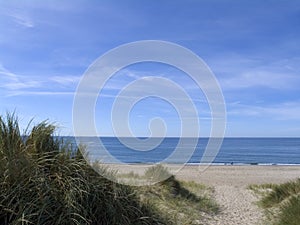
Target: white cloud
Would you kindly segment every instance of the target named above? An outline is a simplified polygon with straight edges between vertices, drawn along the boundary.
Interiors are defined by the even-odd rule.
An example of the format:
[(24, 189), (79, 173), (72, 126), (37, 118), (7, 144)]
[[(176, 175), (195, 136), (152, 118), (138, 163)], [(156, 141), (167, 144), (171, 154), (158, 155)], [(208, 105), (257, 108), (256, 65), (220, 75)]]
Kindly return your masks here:
[(33, 28), (35, 25), (32, 19), (27, 16), (17, 13), (12, 13), (14, 14), (10, 14), (10, 17), (12, 17), (16, 23), (27, 28)]
[(297, 83), (300, 84), (300, 77), (293, 74), (273, 72), (273, 71), (262, 70), (254, 70), (247, 72), (234, 76), (227, 78), (221, 78), (220, 81), (221, 85), (224, 90), (233, 89), (240, 89), (254, 87), (265, 87), (277, 89), (285, 89), (298, 87)]
[(2, 14), (3, 15), (7, 17), (12, 19), (13, 22), (23, 27), (28, 28), (32, 28), (36, 25), (35, 24), (33, 20), (26, 9), (19, 7), (13, 7), (5, 4), (1, 6), (0, 15)]
[(1, 87), (9, 90), (13, 90), (22, 89), (39, 87), (40, 86), (40, 82), (32, 80), (33, 79), (26, 79), (26, 80), (20, 75), (13, 73), (8, 70), (1, 64), (0, 65), (0, 76), (1, 74), (0, 81), (4, 84), (0, 84)]
[(10, 90), (29, 89), (27, 88), (36, 88), (41, 86), (41, 83), (37, 81), (30, 81), (22, 82), (18, 81), (16, 82), (12, 82), (2, 85), (0, 85), (1, 86)]
[(14, 73), (8, 70), (0, 63), (0, 86), (2, 90), (3, 95), (8, 97), (12, 96), (27, 95), (72, 95), (75, 93), (69, 90), (68, 86), (73, 85), (71, 86), (76, 86), (80, 78), (81, 77), (68, 75), (56, 76), (46, 76), (26, 75), (22, 75)]
[(1, 73), (2, 77), (6, 77), (6, 78), (11, 80), (18, 81), (18, 80), (17, 76), (13, 73), (12, 73), (6, 69), (4, 67), (0, 62), (0, 75)]
[(277, 120), (300, 120), (300, 102), (294, 101), (296, 102), (285, 102), (277, 104), (262, 106), (250, 105), (236, 104), (238, 103), (231, 104), (227, 104), (228, 108), (228, 115), (237, 116), (263, 117), (270, 118)]
[(7, 95), (7, 97), (18, 96), (73, 96), (74, 94), (74, 92), (67, 92), (51, 91), (16, 91)]
[(57, 83), (63, 85), (68, 85), (76, 83), (77, 84), (81, 78), (80, 76), (72, 76), (69, 75), (65, 76), (54, 76), (49, 78), (49, 80)]
[(237, 55), (233, 54), (225, 55), (216, 58), (211, 60), (210, 64), (212, 69), (216, 74), (223, 90), (233, 90), (249, 88), (254, 87), (264, 87), (276, 89), (294, 89), (299, 87), (300, 83), (300, 58), (296, 57), (290, 58), (285, 58), (280, 60), (274, 61), (261, 58), (250, 57)]

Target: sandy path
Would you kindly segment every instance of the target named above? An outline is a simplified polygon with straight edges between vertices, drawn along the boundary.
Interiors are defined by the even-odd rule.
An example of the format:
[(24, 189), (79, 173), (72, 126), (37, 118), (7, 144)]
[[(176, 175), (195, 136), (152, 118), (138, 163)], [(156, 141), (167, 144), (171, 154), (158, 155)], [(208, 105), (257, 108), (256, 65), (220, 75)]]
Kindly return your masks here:
[(253, 195), (252, 191), (249, 190), (243, 187), (238, 187), (232, 186), (225, 185), (221, 186), (215, 186), (214, 189), (215, 190), (214, 197), (219, 205), (220, 207), (220, 213), (212, 217), (205, 218), (204, 224), (219, 225), (254, 225), (263, 224), (264, 215), (261, 209), (260, 209), (254, 204), (258, 199)]
[(274, 183), (282, 183), (299, 177), (300, 173), (300, 167), (296, 166), (292, 167), (282, 166), (214, 166), (201, 173), (194, 167), (186, 167), (175, 176), (183, 180), (191, 180), (209, 185), (214, 189), (214, 197), (220, 207), (220, 211), (217, 215), (213, 216), (204, 215), (206, 218), (200, 222), (206, 225), (262, 225), (265, 218), (262, 210), (255, 204), (258, 200), (257, 196), (252, 191), (247, 188), (249, 184)]

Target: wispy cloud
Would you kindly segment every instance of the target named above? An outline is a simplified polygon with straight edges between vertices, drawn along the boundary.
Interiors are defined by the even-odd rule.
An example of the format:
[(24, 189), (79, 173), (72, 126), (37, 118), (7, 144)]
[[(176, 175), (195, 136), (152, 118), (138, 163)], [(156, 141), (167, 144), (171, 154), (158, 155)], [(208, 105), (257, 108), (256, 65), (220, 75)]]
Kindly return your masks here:
[(64, 76), (54, 76), (49, 78), (49, 80), (57, 83), (63, 85), (70, 85), (77, 84), (81, 78), (80, 76), (76, 76), (66, 75)]
[[(25, 95), (23, 96), (34, 95), (39, 95), (43, 96), (48, 95), (73, 95), (74, 93), (73, 89), (77, 84), (80, 78), (79, 76), (66, 75), (58, 76), (52, 75), (54, 76), (46, 76), (26, 75), (22, 75), (14, 73), (8, 70), (0, 63), (0, 86), (2, 90), (3, 95), (7, 97)], [(72, 91), (69, 89), (72, 88)]]
[(249, 88), (256, 87), (271, 88), (276, 89), (294, 89), (299, 87), (300, 83), (300, 58), (296, 57), (292, 58), (288, 58), (274, 61), (255, 57), (255, 56), (250, 57), (248, 56), (236, 55), (228, 54), (215, 59), (211, 59), (212, 69), (218, 76), (221, 85), (223, 90), (233, 90)]
[(0, 73), (2, 76), (15, 81), (18, 81), (18, 77), (13, 73), (12, 73), (6, 69), (4, 67), (0, 62)]
[(240, 104), (241, 103), (228, 104), (228, 115), (235, 116), (258, 117), (262, 117), (270, 119), (271, 118), (277, 120), (300, 120), (300, 103), (299, 101), (296, 101), (292, 102), (285, 102), (277, 104), (261, 106), (250, 105)]
[(241, 89), (255, 87), (264, 87), (276, 89), (280, 89), (297, 88), (300, 83), (300, 77), (295, 74), (289, 73), (280, 73), (272, 71), (262, 70), (257, 69), (234, 76), (227, 78), (221, 78), (220, 81), (221, 85), (224, 90), (235, 89)]
[(27, 88), (36, 88), (41, 86), (41, 83), (37, 81), (29, 81), (23, 82), (17, 81), (15, 82), (10, 82), (6, 84), (1, 85), (1, 87), (6, 88), (10, 90), (29, 89)]
[(13, 18), (14, 22), (16, 22), (18, 24), (27, 28), (33, 28), (35, 25), (33, 21), (29, 16), (19, 13), (10, 13), (9, 16)]
[(8, 70), (1, 64), (0, 65), (0, 73), (1, 77), (0, 80), (4, 81), (0, 83), (2, 83), (0, 86), (3, 88), (10, 90), (14, 90), (30, 88), (35, 88), (40, 86), (40, 82), (32, 80), (33, 79), (27, 79), (25, 80), (23, 76), (13, 73)]
[(7, 2), (5, 3), (1, 2), (0, 16), (1, 14), (3, 15), (8, 18), (9, 18), (15, 23), (23, 27), (28, 28), (32, 28), (36, 25), (35, 24), (29, 12), (26, 8), (22, 7), (13, 7)]
[(52, 91), (14, 91), (16, 92), (11, 92), (11, 93), (7, 95), (7, 97), (18, 96), (73, 96), (74, 94), (74, 92), (70, 92), (64, 91), (66, 92)]

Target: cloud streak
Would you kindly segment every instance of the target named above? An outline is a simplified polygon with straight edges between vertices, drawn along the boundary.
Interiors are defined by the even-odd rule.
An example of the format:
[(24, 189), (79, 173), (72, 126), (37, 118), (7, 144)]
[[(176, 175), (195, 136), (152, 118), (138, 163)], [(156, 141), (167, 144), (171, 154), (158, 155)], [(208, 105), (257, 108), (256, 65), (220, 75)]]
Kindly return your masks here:
[(0, 66), (0, 75), (2, 75), (0, 79), (1, 80), (3, 81), (1, 87), (9, 90), (13, 90), (22, 89), (39, 87), (40, 85), (40, 83), (36, 81), (29, 79), (23, 80), (24, 77), (21, 76), (11, 72), (5, 68), (1, 63)]
[(74, 92), (67, 92), (51, 91), (16, 91), (7, 95), (7, 97), (22, 96), (73, 96), (74, 94)]
[(23, 15), (19, 13), (12, 13), (8, 15), (13, 18), (14, 22), (16, 22), (18, 24), (27, 28), (33, 28), (35, 25), (32, 19), (27, 16)]
[(49, 80), (62, 85), (73, 85), (78, 83), (81, 78), (80, 76), (73, 76), (69, 75), (65, 75), (63, 76), (54, 76), (49, 78)]
[(228, 113), (229, 116), (236, 116), (255, 117), (268, 118), (268, 119), (272, 118), (276, 120), (300, 120), (300, 102), (296, 101), (292, 102), (285, 102), (278, 104), (269, 105), (263, 106), (248, 105), (237, 103), (232, 104), (228, 104), (229, 108)]
[[(2, 90), (3, 95), (7, 97), (18, 96), (39, 95), (43, 96), (50, 95), (74, 95), (74, 90), (80, 78), (79, 76), (66, 75), (58, 76), (44, 76), (20, 75), (12, 72), (8, 70), (0, 63), (0, 82)], [(70, 88), (72, 89), (70, 92)]]
[(234, 76), (227, 78), (221, 78), (220, 81), (223, 90), (229, 90), (242, 89), (256, 87), (279, 89), (283, 89), (298, 88), (300, 83), (300, 77), (295, 74), (287, 73), (281, 73), (264, 70), (257, 69)]
[(285, 90), (298, 88), (300, 84), (300, 58), (296, 57), (282, 59), (276, 61), (253, 57), (229, 54), (220, 56), (217, 58), (209, 60), (211, 64), (211, 67), (218, 77), (223, 90), (232, 90), (247, 89), (255, 87), (268, 88)]

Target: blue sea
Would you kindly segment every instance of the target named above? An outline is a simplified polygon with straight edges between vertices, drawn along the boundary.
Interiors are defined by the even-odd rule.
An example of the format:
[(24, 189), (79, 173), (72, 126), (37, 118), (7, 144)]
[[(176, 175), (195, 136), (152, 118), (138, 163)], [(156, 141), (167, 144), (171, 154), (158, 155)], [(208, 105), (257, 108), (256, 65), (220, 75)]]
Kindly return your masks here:
[[(225, 138), (217, 154), (212, 163), (223, 165), (229, 164), (240, 165), (300, 165), (300, 138)], [(84, 137), (79, 139), (82, 144), (86, 145), (90, 159), (93, 160), (98, 160), (107, 163), (113, 163), (112, 158), (122, 163), (155, 163), (160, 162), (172, 155), (181, 138), (164, 138), (158, 146), (148, 151), (138, 151), (126, 146), (120, 142), (118, 138), (112, 137)], [(209, 138), (199, 138), (193, 153), (189, 153), (192, 147), (189, 144), (189, 138), (184, 138), (184, 143), (172, 159), (166, 162), (171, 163), (182, 163), (187, 157), (188, 159), (187, 163), (192, 164), (207, 163), (205, 160), (201, 161), (204, 152), (208, 142)], [(74, 139), (75, 138), (71, 138), (73, 143)], [(98, 141), (100, 140), (102, 144)], [(188, 156), (184, 154), (189, 154)]]

